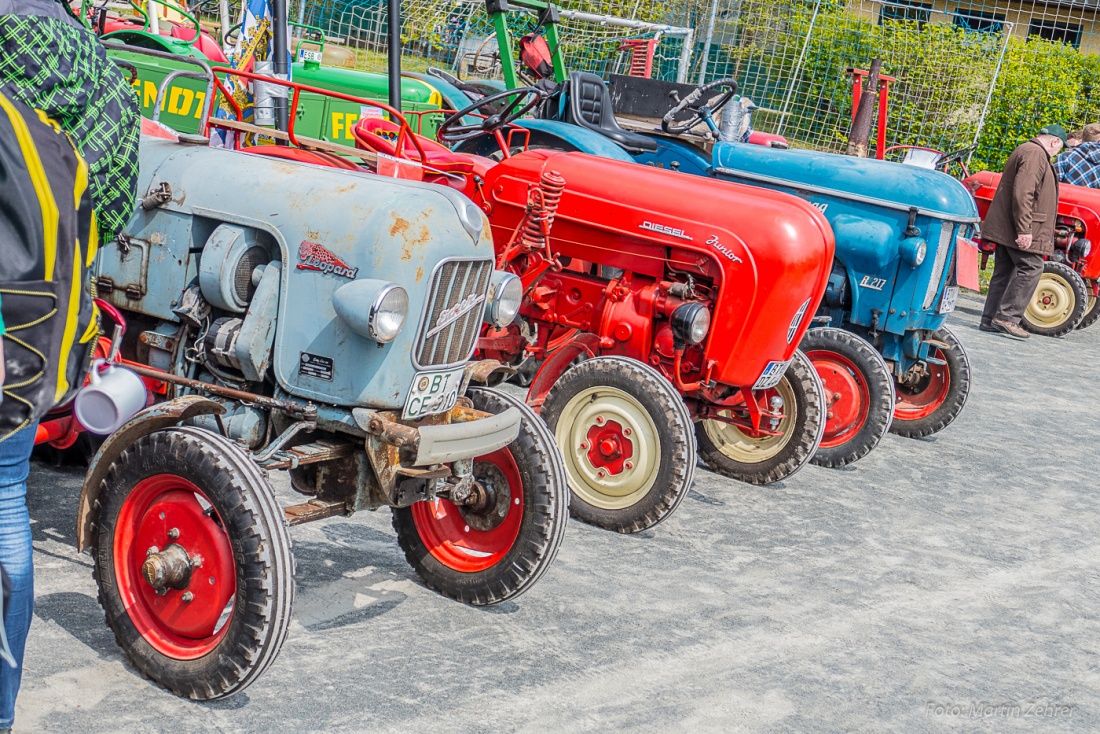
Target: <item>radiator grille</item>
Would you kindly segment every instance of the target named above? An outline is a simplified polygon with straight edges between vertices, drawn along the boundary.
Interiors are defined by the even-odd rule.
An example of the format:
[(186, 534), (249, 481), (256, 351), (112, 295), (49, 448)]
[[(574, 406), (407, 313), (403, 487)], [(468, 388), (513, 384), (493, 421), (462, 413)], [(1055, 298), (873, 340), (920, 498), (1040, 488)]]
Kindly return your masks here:
[(493, 268), (492, 260), (451, 260), (443, 263), (436, 268), (429, 293), (425, 318), (420, 328), (420, 340), (415, 362), (420, 367), (452, 365), (467, 360), (471, 354), (482, 323), (486, 295)]
[(936, 248), (934, 264), (923, 304), (923, 309), (929, 309), (935, 303), (948, 255), (952, 249), (951, 244), (951, 237), (954, 230), (953, 222), (940, 222), (940, 233)]

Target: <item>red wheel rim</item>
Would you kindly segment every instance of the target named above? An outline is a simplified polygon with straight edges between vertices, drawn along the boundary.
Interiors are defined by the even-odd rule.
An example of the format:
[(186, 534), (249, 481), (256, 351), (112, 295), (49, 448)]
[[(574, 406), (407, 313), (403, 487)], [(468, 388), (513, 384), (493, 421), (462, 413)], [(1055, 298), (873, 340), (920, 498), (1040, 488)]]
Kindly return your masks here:
[[(894, 418), (905, 421), (919, 420), (932, 414), (944, 403), (950, 390), (951, 380), (949, 368), (946, 364), (936, 364), (929, 362), (928, 367), (929, 374), (914, 386), (897, 383), (897, 397)], [(935, 359), (945, 361), (941, 350), (935, 348), (935, 353), (929, 356)]]
[(586, 436), (588, 447), (587, 456), (591, 464), (598, 469), (603, 469), (608, 473), (614, 475), (621, 474), (634, 453), (634, 442), (628, 437), (632, 432), (630, 428), (624, 428), (618, 421), (611, 420), (591, 426)]
[(844, 444), (861, 431), (868, 418), (870, 403), (869, 388), (862, 374), (852, 362), (840, 354), (827, 351), (812, 351), (806, 355), (812, 362), (822, 382), (826, 393), (827, 413), (824, 435), (820, 445), (825, 449)]
[[(137, 631), (158, 652), (173, 659), (192, 660), (207, 654), (217, 646), (228, 630), (232, 612), (222, 619), (236, 590), (236, 577), (231, 544), (212, 507), (205, 510), (199, 499), (209, 504), (208, 498), (196, 485), (176, 474), (158, 474), (140, 481), (125, 500), (119, 514), (114, 540), (115, 575), (120, 597)], [(168, 588), (161, 594), (144, 578), (142, 569), (151, 546), (163, 551), (174, 543), (183, 548), (193, 563), (190, 580), (184, 589)]]
[(420, 538), (432, 556), (448, 567), (459, 572), (474, 573), (491, 568), (507, 555), (515, 543), (521, 527), (525, 502), (520, 471), (509, 449), (501, 449), (477, 459), (474, 465), (474, 477), (496, 493), (497, 500), (488, 515), (497, 513), (495, 517), (477, 516), (445, 499), (419, 502), (411, 506), (412, 517)]

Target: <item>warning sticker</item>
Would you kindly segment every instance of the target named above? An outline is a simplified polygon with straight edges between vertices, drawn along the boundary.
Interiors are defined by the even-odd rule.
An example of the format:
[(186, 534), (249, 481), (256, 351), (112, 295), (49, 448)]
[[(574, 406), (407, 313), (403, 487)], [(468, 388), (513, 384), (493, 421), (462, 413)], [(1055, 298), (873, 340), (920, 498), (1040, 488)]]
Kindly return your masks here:
[(333, 372), (334, 360), (329, 357), (303, 352), (300, 355), (300, 366), (299, 371), (302, 376), (307, 376), (328, 381), (332, 381), (333, 377)]

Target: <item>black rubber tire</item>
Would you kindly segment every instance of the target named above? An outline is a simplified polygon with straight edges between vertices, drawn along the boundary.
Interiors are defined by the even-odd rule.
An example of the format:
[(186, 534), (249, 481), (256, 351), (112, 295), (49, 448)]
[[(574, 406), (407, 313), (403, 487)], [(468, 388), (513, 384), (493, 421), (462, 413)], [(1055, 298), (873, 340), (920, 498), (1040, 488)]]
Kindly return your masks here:
[(779, 387), (786, 383), (794, 399), (796, 407), (794, 422), (788, 433), (790, 438), (775, 455), (758, 462), (739, 461), (727, 455), (708, 435), (706, 421), (697, 422), (695, 431), (701, 456), (709, 468), (716, 472), (751, 484), (766, 485), (788, 478), (808, 463), (818, 448), (825, 428), (825, 399), (823, 387), (814, 367), (801, 351), (796, 352)]
[[(814, 363), (824, 384), (827, 377), (820, 372), (824, 369), (848, 369), (867, 392), (868, 406), (863, 425), (842, 442), (831, 446), (820, 446), (811, 460), (813, 464), (828, 468), (837, 468), (854, 462), (871, 452), (887, 432), (892, 419), (895, 405), (894, 380), (889, 368), (879, 352), (866, 341), (855, 334), (838, 328), (819, 327), (808, 330), (799, 347)], [(835, 354), (844, 359), (849, 365), (822, 365), (814, 360), (815, 355), (825, 353)]]
[(1087, 310), (1088, 292), (1084, 281), (1079, 274), (1066, 264), (1046, 260), (1040, 282), (1037, 286), (1037, 293), (1043, 286), (1043, 280), (1053, 278), (1063, 281), (1068, 285), (1073, 295), (1072, 308), (1064, 319), (1047, 326), (1029, 319), (1029, 315), (1026, 310), (1021, 325), (1025, 330), (1035, 334), (1052, 337), (1059, 337), (1071, 332), (1081, 323)]
[[(412, 508), (394, 508), (393, 525), (406, 559), (428, 587), (446, 596), (471, 605), (491, 605), (516, 597), (531, 587), (551, 565), (563, 539), (568, 518), (568, 488), (564, 467), (552, 435), (542, 420), (523, 401), (492, 388), (471, 388), (466, 392), (476, 409), (497, 414), (515, 406), (524, 414), (519, 436), (508, 448), (524, 479), (524, 514), (518, 536), (509, 552), (493, 566), (477, 572), (464, 572), (451, 568), (432, 555), (421, 538), (414, 522)], [(479, 475), (479, 461), (474, 460), (474, 475)]]
[[(942, 430), (952, 423), (961, 412), (967, 400), (971, 386), (971, 369), (968, 357), (962, 344), (951, 330), (944, 326), (933, 332), (930, 337), (948, 345), (949, 349), (940, 353), (947, 364), (947, 372), (949, 379), (948, 393), (938, 408), (927, 416), (913, 420), (906, 420), (903, 415), (896, 410), (890, 426), (890, 432), (903, 437), (916, 438), (926, 437)], [(899, 395), (908, 388), (895, 382), (895, 388)]]
[(1076, 328), (1079, 329), (1084, 329), (1096, 323), (1100, 318), (1100, 308), (1096, 307), (1100, 304), (1100, 299), (1092, 295), (1092, 286), (1089, 281), (1085, 281), (1087, 297), (1085, 314)]
[[(179, 696), (197, 700), (216, 699), (238, 693), (260, 676), (276, 659), (289, 631), (294, 592), (292, 549), (283, 514), (261, 470), (238, 446), (214, 433), (193, 427), (178, 427), (157, 431), (135, 440), (111, 466), (94, 506), (92, 537), (93, 575), (99, 588), (99, 601), (118, 644), (140, 673)], [(194, 660), (173, 659), (154, 649), (136, 629), (118, 592), (114, 561), (114, 536), (119, 513), (127, 496), (141, 479), (164, 473), (182, 476), (202, 489), (218, 514), (233, 549), (236, 580), (234, 611), (225, 636), (211, 652)]]
[[(669, 516), (688, 493), (693, 483), (697, 459), (696, 445), (691, 436), (692, 421), (680, 394), (665, 377), (648, 365), (629, 358), (609, 356), (590, 359), (570, 368), (553, 384), (539, 413), (554, 434), (563, 455), (571, 490), (570, 509), (572, 516), (580, 521), (620, 533), (634, 533), (656, 525)], [(620, 508), (601, 507), (585, 500), (578, 490), (593, 499), (599, 493), (599, 486), (591, 486), (578, 472), (568, 434), (572, 426), (559, 425), (559, 421), (571, 402), (587, 391), (601, 389), (623, 393), (638, 404), (651, 422), (650, 427), (657, 438), (659, 457), (649, 489), (628, 506)], [(585, 400), (599, 400), (599, 393), (591, 393)], [(575, 402), (569, 412), (578, 407)]]

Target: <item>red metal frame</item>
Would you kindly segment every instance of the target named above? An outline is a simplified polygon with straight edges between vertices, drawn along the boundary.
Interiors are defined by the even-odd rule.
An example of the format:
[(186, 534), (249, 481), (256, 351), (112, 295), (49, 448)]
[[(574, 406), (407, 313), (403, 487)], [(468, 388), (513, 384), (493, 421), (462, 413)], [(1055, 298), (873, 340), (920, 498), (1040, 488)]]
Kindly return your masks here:
[[(879, 74), (879, 96), (877, 120), (877, 135), (876, 158), (883, 161), (886, 150), (886, 128), (888, 105), (888, 95), (890, 82), (898, 81), (895, 77)], [(868, 70), (849, 68), (847, 72), (853, 76), (853, 93), (852, 122), (854, 123), (856, 114), (862, 94), (863, 81), (869, 74)]]
[[(406, 135), (411, 138), (413, 144), (424, 161), (425, 155), (417, 136), (413, 131), (403, 114), (387, 104), (366, 98), (324, 89), (287, 80), (282, 80), (232, 68), (216, 66), (212, 68), (216, 91), (232, 108), (238, 122), (243, 122), (243, 110), (218, 75), (223, 74), (236, 76), (252, 81), (261, 81), (268, 84), (274, 84), (292, 89), (287, 136), (290, 142), (297, 147), (303, 147), (294, 132), (301, 92), (307, 92), (377, 108), (386, 112), (400, 127), (397, 143), (398, 150), (403, 150)], [(204, 122), (203, 130), (208, 135), (210, 127), (218, 127), (218, 117), (210, 116)], [(241, 147), (239, 137), (234, 146), (238, 151)]]

